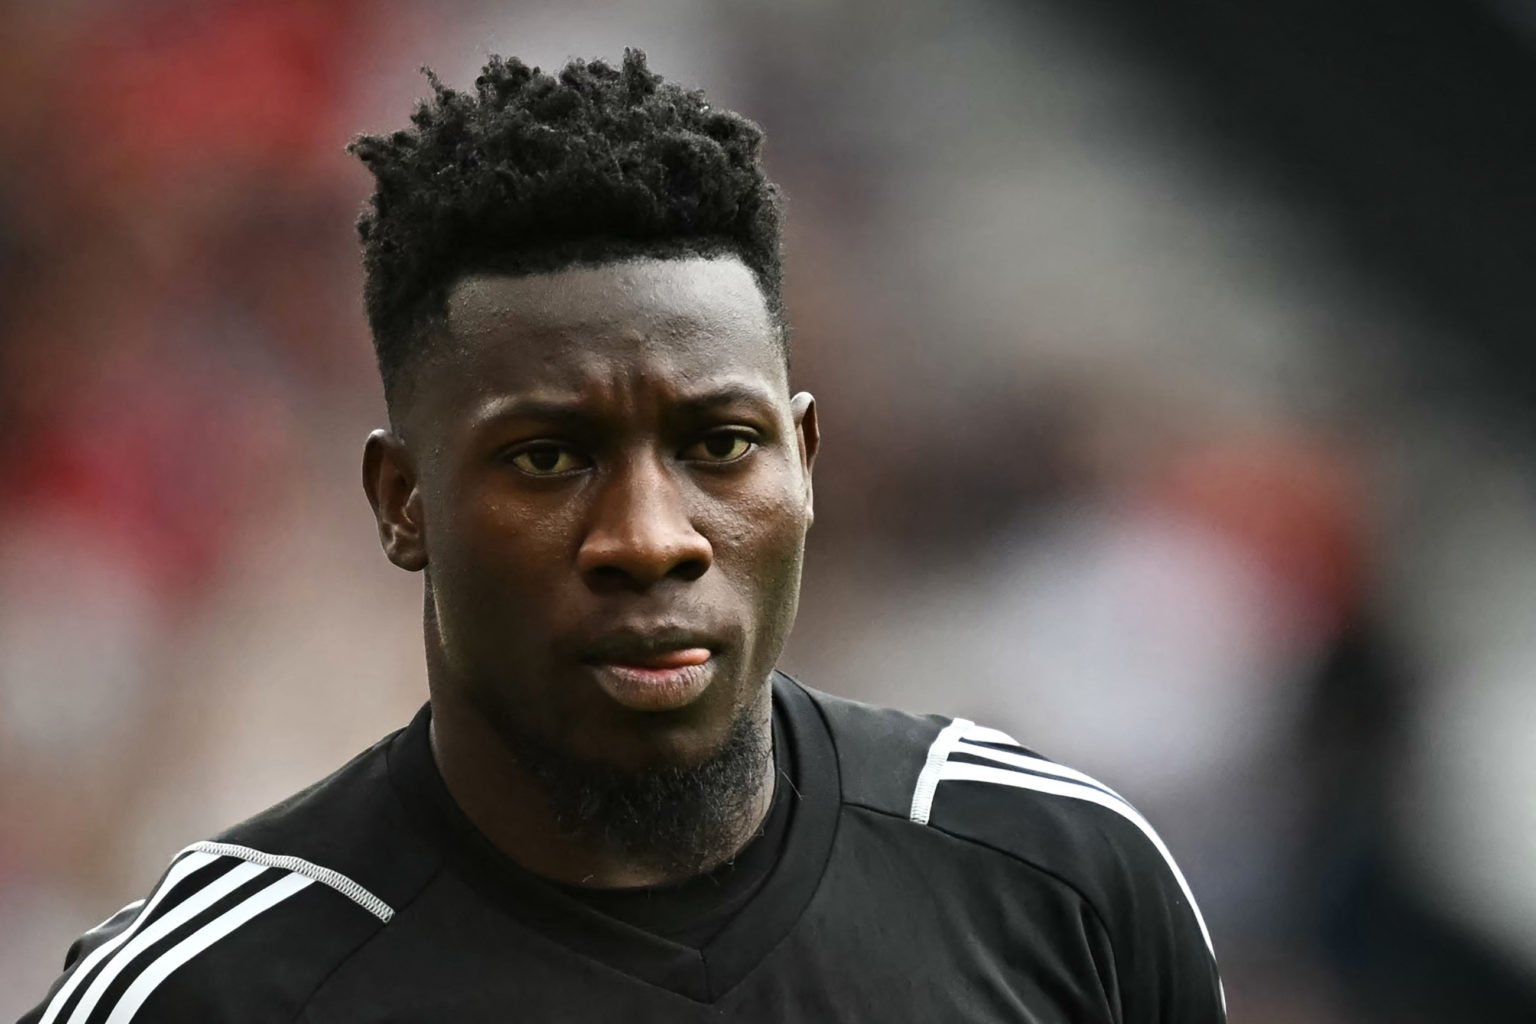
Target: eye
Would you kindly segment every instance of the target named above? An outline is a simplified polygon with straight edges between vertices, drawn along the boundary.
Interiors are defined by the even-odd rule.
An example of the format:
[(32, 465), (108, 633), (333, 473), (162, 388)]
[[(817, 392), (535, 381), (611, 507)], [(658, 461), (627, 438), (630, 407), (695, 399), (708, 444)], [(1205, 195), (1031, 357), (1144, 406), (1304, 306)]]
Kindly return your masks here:
[(723, 431), (708, 435), (685, 450), (681, 455), (685, 459), (709, 463), (728, 463), (736, 461), (744, 457), (757, 447), (757, 443), (752, 436), (738, 431), (727, 432)]
[(550, 442), (545, 442), (526, 446), (511, 455), (510, 460), (517, 469), (531, 476), (541, 477), (562, 476), (587, 468), (590, 464), (586, 458), (571, 448)]

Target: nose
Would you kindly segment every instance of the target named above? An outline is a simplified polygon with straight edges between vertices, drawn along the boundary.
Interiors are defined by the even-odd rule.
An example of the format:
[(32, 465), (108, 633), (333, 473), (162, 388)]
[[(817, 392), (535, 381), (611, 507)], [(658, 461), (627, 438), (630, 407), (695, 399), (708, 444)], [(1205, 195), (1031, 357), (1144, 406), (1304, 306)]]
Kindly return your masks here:
[(655, 458), (637, 457), (613, 468), (608, 479), (602, 481), (592, 510), (590, 524), (577, 555), (578, 570), (591, 587), (645, 589), (670, 578), (689, 581), (699, 578), (712, 565), (712, 545), (693, 525), (679, 484)]

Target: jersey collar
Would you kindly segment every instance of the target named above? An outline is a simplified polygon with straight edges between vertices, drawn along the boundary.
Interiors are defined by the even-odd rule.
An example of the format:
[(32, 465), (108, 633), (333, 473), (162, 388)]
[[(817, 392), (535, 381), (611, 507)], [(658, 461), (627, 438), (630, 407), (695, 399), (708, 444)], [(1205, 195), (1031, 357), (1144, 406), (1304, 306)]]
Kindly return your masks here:
[(776, 716), (783, 723), (788, 757), (779, 759), (799, 796), (778, 861), (759, 890), (711, 940), (698, 950), (652, 935), (594, 910), (512, 862), (476, 829), (451, 798), (433, 759), (428, 738), (430, 704), (396, 739), (389, 750), (390, 776), (415, 819), (442, 850), (446, 866), (500, 912), (542, 937), (631, 976), (702, 1003), (715, 1002), (746, 977), (798, 922), (821, 880), (834, 838), (841, 796), (835, 749), (821, 713), (798, 683), (775, 671), (772, 683)]

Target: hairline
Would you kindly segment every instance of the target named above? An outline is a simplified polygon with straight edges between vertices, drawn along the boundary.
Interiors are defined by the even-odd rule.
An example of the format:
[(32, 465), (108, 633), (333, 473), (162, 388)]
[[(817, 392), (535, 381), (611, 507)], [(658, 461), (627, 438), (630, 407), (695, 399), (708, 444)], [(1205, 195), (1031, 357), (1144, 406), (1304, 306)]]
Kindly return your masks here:
[(790, 327), (781, 302), (777, 303), (751, 263), (734, 250), (722, 247), (716, 250), (645, 250), (613, 256), (578, 256), (549, 267), (512, 266), (495, 260), (473, 262), (445, 277), (429, 296), (430, 302), (414, 319), (409, 329), (415, 343), (406, 349), (408, 355), (395, 369), (393, 379), (383, 378), (386, 407), (392, 429), (399, 427), (398, 409), (409, 403), (415, 375), (435, 360), (447, 354), (452, 344), (448, 320), (448, 302), (453, 291), (467, 280), (476, 277), (499, 277), (522, 279), (544, 276), (553, 277), (584, 269), (597, 269), (651, 261), (678, 262), (693, 260), (734, 260), (748, 272), (763, 304), (772, 330), (770, 341), (778, 351), (787, 375), (790, 368)]

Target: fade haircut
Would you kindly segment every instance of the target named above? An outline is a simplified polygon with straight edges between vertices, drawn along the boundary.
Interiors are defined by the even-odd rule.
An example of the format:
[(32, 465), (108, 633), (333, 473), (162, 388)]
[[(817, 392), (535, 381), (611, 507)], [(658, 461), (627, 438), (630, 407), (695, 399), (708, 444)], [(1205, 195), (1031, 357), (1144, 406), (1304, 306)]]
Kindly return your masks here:
[(554, 76), (516, 60), (492, 56), (469, 94), (448, 88), (426, 68), (433, 95), (416, 106), (410, 128), (385, 135), (362, 135), (348, 147), (373, 173), (377, 186), (357, 224), (363, 251), (365, 305), (387, 400), (392, 398), (412, 361), (424, 353), (445, 312), (447, 292), (464, 273), (482, 271), (529, 274), (645, 256), (736, 255), (752, 271), (778, 327), (778, 344), (787, 347), (781, 299), (780, 195), (760, 165), (762, 129), (736, 113), (711, 107), (701, 93), (666, 82), (648, 69), (643, 52), (627, 48), (620, 68), (601, 61), (571, 61)]

